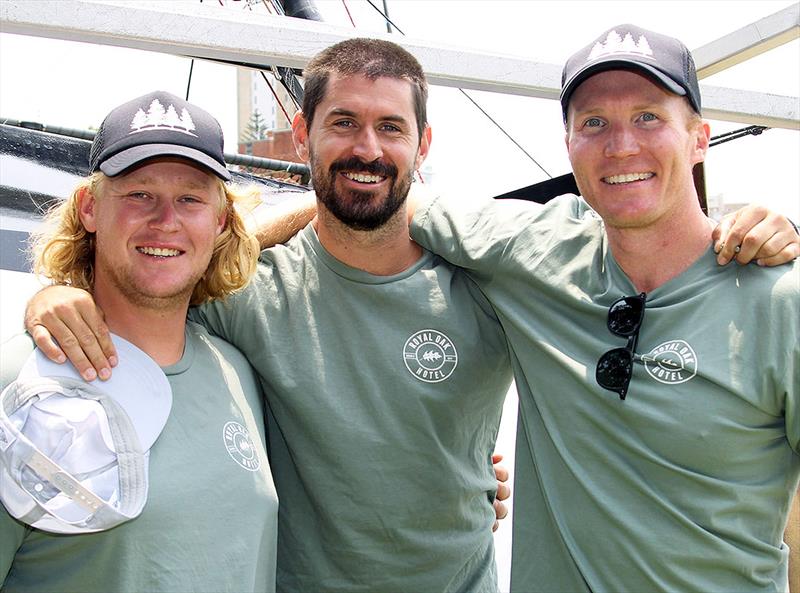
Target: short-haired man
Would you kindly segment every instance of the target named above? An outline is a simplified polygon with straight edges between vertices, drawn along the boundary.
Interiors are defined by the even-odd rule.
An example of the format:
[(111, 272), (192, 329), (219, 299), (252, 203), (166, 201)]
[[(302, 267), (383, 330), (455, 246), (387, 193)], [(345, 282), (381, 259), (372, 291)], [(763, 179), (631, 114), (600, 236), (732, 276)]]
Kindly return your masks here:
[(620, 25), (606, 32), (566, 62), (561, 96), (569, 155), (578, 186), (592, 210), (573, 197), (561, 197), (539, 211), (517, 204), (484, 204), (473, 210), (443, 206), (440, 199), (416, 213), (412, 237), (467, 270), (496, 308), (513, 350), (521, 413), (516, 456), (512, 580), (514, 591), (786, 591), (789, 553), (781, 538), (800, 473), (800, 269), (797, 262), (785, 267), (717, 266), (710, 238), (711, 223), (700, 209), (691, 169), (705, 158), (710, 129), (700, 116), (700, 94), (691, 54), (680, 41), (630, 25)]
[[(0, 479), (0, 495), (10, 512), (0, 505), (0, 589), (18, 591), (275, 591), (278, 502), (266, 455), (263, 404), (256, 377), (240, 352), (186, 319), (188, 306), (231, 295), (245, 285), (255, 270), (258, 247), (234, 207), (238, 197), (224, 182), (231, 178), (224, 164), (222, 131), (213, 116), (169, 93), (154, 92), (114, 108), (104, 120), (91, 148), (90, 175), (47, 218), (48, 227), (36, 242), (36, 271), (58, 282), (90, 290), (103, 310), (110, 330), (151, 357), (162, 368), (172, 392), (172, 407), (163, 429), (149, 452), (149, 493), (142, 514), (109, 530), (96, 516), (81, 522), (98, 531), (73, 533), (75, 525), (56, 522), (56, 533), (36, 528), (48, 522), (25, 524), (13, 510), (27, 508), (11, 497), (11, 468)], [(11, 383), (33, 348), (30, 337), (19, 335), (2, 348), (2, 386)], [(101, 455), (77, 428), (51, 449), (60, 455), (68, 445), (83, 459)], [(33, 435), (33, 412), (19, 429)], [(0, 450), (9, 447), (12, 433), (0, 433)], [(124, 500), (128, 488), (122, 485), (118, 494)], [(10, 450), (0, 454), (2, 461), (10, 460)]]
[(281, 502), (279, 514), (278, 589), (289, 591), (497, 591), (492, 529), (496, 486), (492, 454), (511, 371), (505, 337), (491, 307), (465, 275), (410, 240), (405, 203), (414, 172), (427, 155), (430, 139), (426, 116), (427, 85), (420, 65), (407, 51), (388, 41), (355, 39), (328, 48), (313, 59), (304, 72), (306, 92), (302, 112), (294, 119), (293, 132), (299, 155), (310, 162), (317, 199), (317, 221), (284, 246), (264, 251), (253, 283), (223, 304), (205, 304), (190, 315), (242, 350), (260, 376), (270, 410), (268, 432), (271, 465)]

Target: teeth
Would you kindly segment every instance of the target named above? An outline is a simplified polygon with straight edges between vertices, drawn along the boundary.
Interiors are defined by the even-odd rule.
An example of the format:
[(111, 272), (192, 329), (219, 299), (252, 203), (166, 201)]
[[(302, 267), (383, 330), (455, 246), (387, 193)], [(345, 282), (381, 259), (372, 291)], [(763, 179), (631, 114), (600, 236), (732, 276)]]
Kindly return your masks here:
[(616, 175), (604, 178), (603, 181), (609, 184), (620, 184), (649, 179), (655, 175), (649, 172), (647, 173), (632, 173)]
[(161, 257), (173, 257), (179, 255), (181, 251), (174, 249), (163, 248), (147, 247), (137, 247), (137, 251), (144, 254), (149, 255)]
[(349, 179), (363, 183), (376, 183), (382, 180), (382, 177), (375, 175), (370, 175), (357, 173), (345, 172), (344, 175)]

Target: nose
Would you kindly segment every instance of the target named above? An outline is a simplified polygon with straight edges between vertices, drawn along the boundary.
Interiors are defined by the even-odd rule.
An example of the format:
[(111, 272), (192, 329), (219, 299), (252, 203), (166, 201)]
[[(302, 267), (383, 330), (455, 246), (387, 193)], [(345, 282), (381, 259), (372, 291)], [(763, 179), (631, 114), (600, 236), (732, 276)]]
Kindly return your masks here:
[(173, 202), (169, 200), (158, 200), (153, 210), (150, 225), (152, 228), (166, 232), (174, 232), (180, 228), (180, 219)]
[(372, 162), (382, 157), (382, 149), (380, 140), (375, 130), (367, 126), (360, 129), (355, 139), (355, 145), (353, 149), (353, 154), (361, 159), (365, 162)]
[(639, 144), (636, 132), (626, 125), (616, 125), (610, 130), (605, 149), (605, 153), (607, 157), (616, 158), (622, 158), (636, 154), (639, 150)]

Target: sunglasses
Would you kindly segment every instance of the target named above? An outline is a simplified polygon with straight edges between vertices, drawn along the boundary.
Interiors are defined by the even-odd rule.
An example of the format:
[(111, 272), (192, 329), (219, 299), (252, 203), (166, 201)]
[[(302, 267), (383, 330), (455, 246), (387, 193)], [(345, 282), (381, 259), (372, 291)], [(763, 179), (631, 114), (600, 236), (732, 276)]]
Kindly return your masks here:
[(622, 297), (614, 302), (609, 308), (607, 320), (607, 327), (612, 334), (627, 338), (627, 345), (623, 348), (614, 348), (604, 353), (599, 359), (596, 369), (596, 381), (601, 387), (619, 394), (620, 399), (624, 400), (626, 396), (632, 376), (635, 353), (639, 332), (643, 321), (646, 297), (646, 292), (638, 295)]

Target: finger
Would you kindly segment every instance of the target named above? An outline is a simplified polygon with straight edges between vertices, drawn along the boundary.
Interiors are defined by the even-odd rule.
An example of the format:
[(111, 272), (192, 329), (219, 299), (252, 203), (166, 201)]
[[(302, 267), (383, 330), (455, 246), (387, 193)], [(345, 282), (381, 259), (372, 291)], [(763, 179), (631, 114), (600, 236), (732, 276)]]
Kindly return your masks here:
[(774, 234), (760, 245), (755, 247), (757, 249), (752, 259), (768, 258), (779, 254), (786, 247), (792, 246), (794, 242), (787, 237), (787, 233), (778, 232)]
[[(800, 240), (791, 223), (783, 216), (768, 211), (766, 216), (745, 233), (741, 242), (741, 250), (736, 256), (737, 263), (745, 264), (758, 259), (767, 259), (779, 253), (788, 245), (797, 244), (800, 248)], [(791, 254), (793, 250), (789, 250), (786, 255)]]
[(501, 520), (505, 518), (508, 514), (508, 509), (505, 504), (499, 501), (495, 500), (493, 504), (495, 512), (496, 519)]
[(495, 500), (503, 501), (508, 499), (511, 494), (511, 488), (507, 485), (502, 483), (498, 483), (497, 492), (496, 490)]
[(85, 322), (91, 333), (86, 335), (81, 341), (82, 345), (89, 349), (86, 352), (93, 364), (100, 370), (97, 365), (101, 364), (108, 372), (108, 376), (104, 376), (103, 372), (99, 372), (101, 379), (107, 379), (110, 375), (110, 367), (116, 366), (118, 362), (115, 346), (111, 338), (111, 334), (105, 322), (102, 310), (92, 303), (92, 306), (82, 311)]
[(748, 206), (739, 212), (737, 218), (730, 227), (724, 240), (724, 244), (718, 253), (717, 261), (720, 265), (724, 265), (735, 259), (740, 263), (749, 261), (762, 243), (770, 238), (776, 230), (766, 221), (770, 213), (762, 207), (756, 206)]
[(48, 323), (49, 331), (42, 325), (35, 326), (32, 334), (37, 345), (50, 357), (46, 344), (44, 344), (42, 339), (37, 339), (37, 336), (43, 335), (43, 332), (47, 332), (48, 340), (51, 335), (60, 347), (60, 350), (73, 365), (84, 380), (91, 381), (97, 378), (97, 372), (85, 355), (77, 339), (68, 326), (59, 320), (50, 320)]
[(506, 482), (509, 478), (509, 473), (507, 468), (501, 465), (495, 464), (494, 469), (496, 479), (500, 482)]
[(493, 465), (498, 463), (503, 460), (504, 456), (501, 454), (497, 453), (493, 453), (491, 459), (492, 459), (492, 463)]
[(714, 249), (715, 253), (719, 253), (725, 244), (731, 227), (735, 219), (735, 214), (730, 214), (723, 217), (723, 218), (712, 231), (712, 240), (714, 243)]
[(766, 224), (762, 221), (747, 231), (741, 240), (740, 244), (735, 247), (733, 257), (737, 263), (744, 265), (752, 261), (761, 249), (774, 235), (774, 231)]
[(756, 259), (756, 263), (761, 266), (775, 266), (788, 263), (800, 256), (800, 245), (793, 243), (789, 243), (775, 255)]
[(30, 333), (37, 347), (52, 361), (61, 364), (67, 361), (67, 357), (52, 337), (49, 331), (43, 326), (37, 324), (31, 328)]
[(792, 229), (775, 233), (768, 241), (763, 244), (754, 257), (759, 260), (764, 262), (759, 265), (779, 265), (794, 260), (800, 253), (800, 236)]
[(93, 330), (87, 322), (84, 316), (91, 318), (95, 324), (100, 317), (95, 311), (93, 303), (89, 309), (85, 311), (79, 311), (70, 306), (57, 306), (41, 315), (40, 324), (49, 328), (52, 335), (58, 343), (65, 354), (85, 380), (91, 381), (99, 377), (106, 379), (111, 375), (111, 365), (100, 347)]

